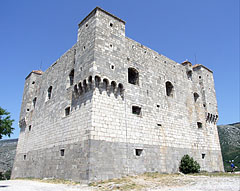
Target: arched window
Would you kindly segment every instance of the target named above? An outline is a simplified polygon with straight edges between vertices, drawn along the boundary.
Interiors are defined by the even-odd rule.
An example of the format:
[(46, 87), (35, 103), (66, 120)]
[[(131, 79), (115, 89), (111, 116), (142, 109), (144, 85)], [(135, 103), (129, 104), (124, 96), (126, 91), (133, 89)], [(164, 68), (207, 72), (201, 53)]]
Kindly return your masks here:
[(139, 75), (138, 71), (134, 68), (128, 68), (128, 82), (131, 84), (135, 85), (139, 85)]
[(120, 96), (124, 97), (123, 96), (124, 89), (123, 84), (119, 83), (118, 86), (118, 88)]
[(52, 87), (51, 85), (48, 89), (48, 93), (47, 95), (48, 97), (47, 96), (48, 100), (51, 99), (52, 95)]
[(171, 82), (167, 81), (166, 84), (166, 92), (167, 96), (169, 96), (173, 97), (173, 89), (174, 87)]
[(83, 91), (83, 89), (81, 81), (78, 85), (79, 93), (80, 95)]
[(73, 85), (74, 81), (74, 69), (70, 72), (69, 76), (69, 80), (70, 86)]
[(197, 100), (199, 97), (199, 96), (195, 91), (194, 96), (194, 101), (197, 102)]

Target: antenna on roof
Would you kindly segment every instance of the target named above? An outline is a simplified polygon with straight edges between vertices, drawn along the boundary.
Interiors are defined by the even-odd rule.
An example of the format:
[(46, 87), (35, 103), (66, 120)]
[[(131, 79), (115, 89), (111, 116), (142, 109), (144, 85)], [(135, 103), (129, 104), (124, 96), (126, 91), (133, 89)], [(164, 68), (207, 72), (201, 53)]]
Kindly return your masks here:
[(197, 63), (197, 58), (196, 53), (194, 54), (195, 60), (195, 66)]
[(42, 60), (41, 58), (40, 69), (41, 71), (42, 69)]

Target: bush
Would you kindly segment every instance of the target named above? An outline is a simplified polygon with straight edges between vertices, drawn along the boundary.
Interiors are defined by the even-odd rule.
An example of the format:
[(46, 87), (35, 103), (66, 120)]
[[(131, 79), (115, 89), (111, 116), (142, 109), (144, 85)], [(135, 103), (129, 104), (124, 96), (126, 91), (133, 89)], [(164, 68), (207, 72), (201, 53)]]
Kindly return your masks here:
[(196, 162), (198, 161), (194, 161), (194, 159), (188, 155), (184, 155), (181, 160), (179, 168), (180, 171), (185, 174), (192, 173), (198, 173), (200, 171), (200, 167), (199, 163)]
[(6, 180), (10, 180), (11, 176), (11, 170), (7, 170), (4, 174), (4, 176)]

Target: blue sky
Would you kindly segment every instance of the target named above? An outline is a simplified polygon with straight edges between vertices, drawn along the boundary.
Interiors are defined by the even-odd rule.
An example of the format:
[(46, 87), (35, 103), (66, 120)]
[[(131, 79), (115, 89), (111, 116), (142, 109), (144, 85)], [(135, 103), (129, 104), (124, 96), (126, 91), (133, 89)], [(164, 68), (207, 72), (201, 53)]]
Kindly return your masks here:
[(239, 0), (128, 0), (91, 0), (85, 1), (73, 0), (0, 0), (0, 56), (1, 60), (0, 81), (0, 106), (11, 112), (12, 117), (15, 121), (13, 126), (15, 130), (11, 138), (16, 138), (19, 134), (19, 130), (18, 123), (25, 77), (33, 70), (41, 68), (45, 70), (67, 50), (76, 42), (78, 23), (93, 9), (98, 6), (126, 21), (126, 36), (127, 36), (172, 59), (179, 63), (187, 59), (194, 63), (202, 64), (213, 70), (219, 111), (219, 119), (218, 124), (227, 124), (240, 121), (239, 116), (239, 12)]

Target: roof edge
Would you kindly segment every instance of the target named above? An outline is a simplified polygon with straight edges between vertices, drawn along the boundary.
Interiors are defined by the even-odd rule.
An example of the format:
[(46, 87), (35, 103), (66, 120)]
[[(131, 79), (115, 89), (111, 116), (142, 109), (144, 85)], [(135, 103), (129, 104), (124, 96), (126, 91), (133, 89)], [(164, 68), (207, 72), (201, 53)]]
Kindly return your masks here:
[(41, 70), (34, 70), (31, 72), (30, 73), (25, 79), (25, 80), (30, 77), (31, 74), (33, 73), (38, 75), (42, 75), (43, 73), (43, 71)]
[(214, 72), (205, 66), (201, 64), (197, 64), (195, 65), (191, 68), (195, 68), (202, 67), (212, 73)]
[(97, 10), (101, 11), (110, 16), (125, 24), (126, 22), (114, 15), (106, 11), (99, 7), (97, 7), (91, 11), (78, 25), (79, 28), (89, 17), (90, 19), (90, 16), (95, 14)]

